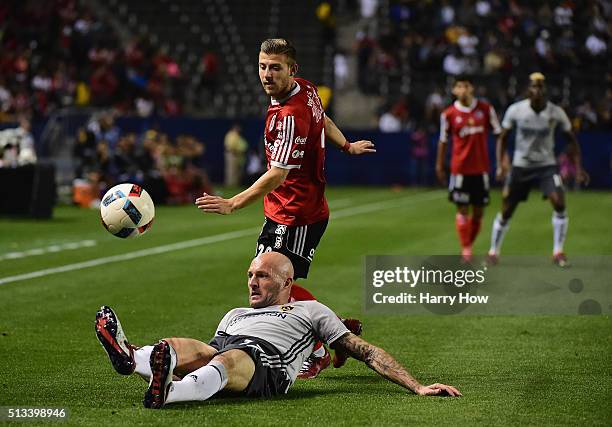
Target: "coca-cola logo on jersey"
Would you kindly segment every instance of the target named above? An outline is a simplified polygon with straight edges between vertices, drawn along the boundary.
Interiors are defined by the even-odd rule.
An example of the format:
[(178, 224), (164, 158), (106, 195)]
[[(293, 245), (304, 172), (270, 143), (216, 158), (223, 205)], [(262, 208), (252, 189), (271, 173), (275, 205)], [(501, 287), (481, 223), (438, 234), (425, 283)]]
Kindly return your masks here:
[(469, 135), (472, 135), (485, 132), (484, 131), (484, 127), (482, 126), (465, 126), (461, 128), (459, 132), (459, 136), (462, 138)]

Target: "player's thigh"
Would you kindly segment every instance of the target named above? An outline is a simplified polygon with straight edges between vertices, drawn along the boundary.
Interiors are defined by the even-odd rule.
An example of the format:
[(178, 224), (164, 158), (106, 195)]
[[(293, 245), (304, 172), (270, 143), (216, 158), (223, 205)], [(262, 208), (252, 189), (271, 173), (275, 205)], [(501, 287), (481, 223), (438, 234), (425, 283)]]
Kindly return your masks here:
[(549, 199), (552, 205), (555, 210), (563, 210), (565, 207), (564, 189), (562, 180), (556, 168), (552, 167), (541, 173), (539, 185), (543, 195), (543, 196)]
[(245, 351), (238, 349), (232, 349), (216, 355), (213, 359), (223, 364), (227, 373), (228, 382), (225, 388), (227, 390), (238, 392), (244, 391), (248, 386), (255, 373), (255, 364), (252, 358)]
[(164, 339), (175, 349), (177, 356), (177, 364), (174, 373), (179, 376), (184, 376), (209, 363), (217, 352), (215, 348), (205, 343), (195, 339), (187, 338), (178, 338), (174, 337)]

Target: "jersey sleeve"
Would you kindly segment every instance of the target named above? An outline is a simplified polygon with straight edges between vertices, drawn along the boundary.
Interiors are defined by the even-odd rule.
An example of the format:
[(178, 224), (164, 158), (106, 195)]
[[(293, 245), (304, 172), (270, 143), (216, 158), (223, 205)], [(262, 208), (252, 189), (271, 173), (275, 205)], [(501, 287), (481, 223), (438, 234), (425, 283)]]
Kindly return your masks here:
[(342, 336), (347, 333), (350, 332), (333, 311), (326, 306), (317, 301), (313, 301), (309, 306), (309, 310), (315, 334), (320, 340), (329, 345)]
[(489, 123), (491, 128), (494, 135), (497, 135), (501, 133), (501, 128), (499, 120), (495, 110), (493, 106), (489, 104)]
[(516, 122), (515, 111), (516, 109), (514, 105), (511, 105), (506, 111), (503, 118), (502, 124), (501, 124), (503, 129), (510, 130), (515, 126)]
[(565, 132), (567, 132), (571, 131), (572, 127), (570, 120), (563, 108), (559, 107), (557, 107), (557, 120), (558, 120), (562, 130)]
[(291, 169), (300, 168), (303, 160), (305, 144), (307, 140), (309, 132), (309, 125), (308, 121), (304, 119), (303, 115), (292, 109), (287, 112), (279, 115), (277, 121), (282, 124), (275, 143), (275, 147), (270, 159), (270, 165), (285, 169)]
[(445, 111), (441, 113), (440, 118), (440, 131), (439, 142), (444, 143), (448, 143), (449, 139), (450, 123), (450, 118), (448, 117), (448, 113), (449, 112)]

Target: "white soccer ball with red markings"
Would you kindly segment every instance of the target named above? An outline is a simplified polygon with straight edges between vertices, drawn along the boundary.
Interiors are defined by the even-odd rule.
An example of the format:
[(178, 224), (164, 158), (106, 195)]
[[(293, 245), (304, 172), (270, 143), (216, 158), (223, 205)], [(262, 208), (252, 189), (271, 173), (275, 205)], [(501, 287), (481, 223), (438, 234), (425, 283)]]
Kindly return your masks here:
[(145, 233), (151, 226), (155, 215), (155, 209), (153, 201), (148, 193), (143, 188), (138, 185), (129, 183), (124, 183), (112, 187), (103, 197), (101, 203), (101, 219), (104, 226), (110, 233), (118, 237), (123, 238), (138, 236)]

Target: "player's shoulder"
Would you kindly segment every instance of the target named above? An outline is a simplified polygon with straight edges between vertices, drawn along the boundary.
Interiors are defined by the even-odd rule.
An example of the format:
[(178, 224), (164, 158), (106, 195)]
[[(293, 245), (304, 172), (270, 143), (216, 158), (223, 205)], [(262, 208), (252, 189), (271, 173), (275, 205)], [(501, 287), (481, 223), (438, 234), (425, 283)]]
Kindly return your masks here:
[(477, 103), (476, 108), (482, 110), (486, 110), (487, 112), (491, 109), (492, 105), (492, 104), (485, 100), (481, 99), (477, 99)]
[(525, 109), (529, 107), (529, 103), (530, 103), (529, 99), (524, 99), (515, 102), (509, 105), (506, 111), (506, 114), (511, 113), (515, 113), (520, 111), (524, 111)]
[(452, 115), (456, 113), (458, 111), (456, 107), (455, 106), (454, 102), (453, 102), (444, 109), (441, 114), (442, 115), (447, 117)]

